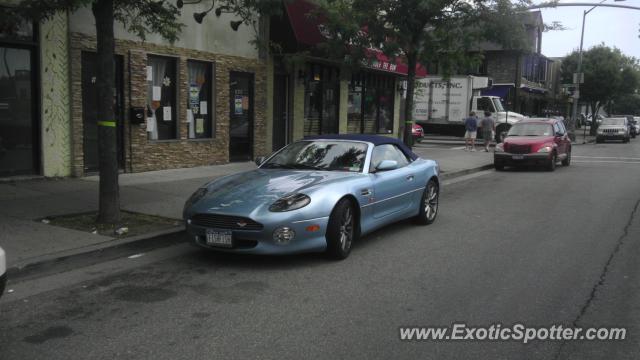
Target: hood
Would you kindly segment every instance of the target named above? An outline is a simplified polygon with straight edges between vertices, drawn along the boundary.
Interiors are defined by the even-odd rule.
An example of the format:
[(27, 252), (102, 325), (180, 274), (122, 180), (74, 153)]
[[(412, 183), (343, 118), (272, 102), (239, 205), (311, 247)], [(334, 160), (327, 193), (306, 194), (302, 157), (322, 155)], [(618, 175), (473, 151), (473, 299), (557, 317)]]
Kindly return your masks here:
[(554, 142), (554, 136), (510, 136), (512, 137), (507, 137), (504, 141), (505, 144), (524, 145), (530, 145), (552, 143)]
[(261, 206), (269, 206), (278, 199), (287, 194), (299, 192), (306, 193), (313, 191), (313, 187), (327, 184), (349, 178), (362, 176), (361, 173), (330, 171), (319, 171), (276, 169), (258, 169), (237, 174), (215, 180), (206, 185), (208, 192), (196, 205), (200, 211), (216, 211), (249, 213)]
[(601, 125), (597, 127), (599, 128), (597, 129), (625, 129), (628, 127), (624, 125)]

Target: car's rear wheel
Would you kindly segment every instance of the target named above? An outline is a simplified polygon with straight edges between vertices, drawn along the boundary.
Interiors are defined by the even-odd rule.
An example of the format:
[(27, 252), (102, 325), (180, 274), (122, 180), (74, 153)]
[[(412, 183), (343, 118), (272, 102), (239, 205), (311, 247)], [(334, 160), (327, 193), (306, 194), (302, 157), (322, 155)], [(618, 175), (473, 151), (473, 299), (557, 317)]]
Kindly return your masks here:
[(437, 215), (439, 203), (439, 187), (437, 183), (434, 179), (430, 179), (427, 184), (424, 190), (420, 203), (420, 208), (419, 213), (416, 217), (416, 222), (423, 225), (427, 225), (433, 223), (435, 220)]
[(547, 170), (550, 171), (554, 171), (556, 167), (557, 160), (557, 156), (555, 152), (553, 152), (548, 162), (547, 166)]
[(494, 159), (494, 167), (496, 171), (503, 171), (505, 166), (504, 165), (502, 162), (496, 161)]
[(357, 233), (356, 228), (355, 210), (351, 201), (347, 199), (341, 199), (334, 208), (330, 216), (326, 234), (327, 246), (327, 253), (331, 258), (339, 260), (344, 259), (348, 256), (350, 252)]
[(569, 166), (571, 161), (571, 151), (570, 149), (567, 153), (566, 158), (562, 161), (562, 165), (565, 166)]

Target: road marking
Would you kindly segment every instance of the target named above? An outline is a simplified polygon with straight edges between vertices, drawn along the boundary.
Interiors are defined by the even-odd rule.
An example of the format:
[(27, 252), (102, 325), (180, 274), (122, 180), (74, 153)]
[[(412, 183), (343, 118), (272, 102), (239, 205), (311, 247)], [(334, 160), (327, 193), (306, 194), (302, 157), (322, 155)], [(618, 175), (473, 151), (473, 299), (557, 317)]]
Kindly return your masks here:
[(612, 163), (631, 164), (640, 164), (640, 161), (627, 161), (603, 160), (595, 160), (589, 161), (577, 160), (573, 160), (572, 163)]
[(580, 156), (574, 155), (573, 158), (577, 158), (596, 159), (606, 159), (625, 160), (636, 160), (640, 161), (640, 158), (624, 157), (616, 157), (596, 156)]

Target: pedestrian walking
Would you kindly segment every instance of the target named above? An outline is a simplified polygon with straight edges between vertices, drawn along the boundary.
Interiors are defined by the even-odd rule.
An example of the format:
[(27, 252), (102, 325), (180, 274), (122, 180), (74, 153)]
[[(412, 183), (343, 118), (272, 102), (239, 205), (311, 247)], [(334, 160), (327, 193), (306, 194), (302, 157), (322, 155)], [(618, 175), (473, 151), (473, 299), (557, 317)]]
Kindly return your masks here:
[(465, 151), (475, 151), (475, 140), (477, 135), (477, 131), (478, 123), (477, 118), (475, 112), (471, 111), (468, 118), (466, 118), (464, 123), (466, 132), (465, 133)]
[(495, 132), (495, 122), (491, 115), (489, 111), (484, 112), (485, 117), (481, 121), (480, 125), (482, 129), (482, 133), (484, 141), (485, 152), (488, 152), (491, 141)]

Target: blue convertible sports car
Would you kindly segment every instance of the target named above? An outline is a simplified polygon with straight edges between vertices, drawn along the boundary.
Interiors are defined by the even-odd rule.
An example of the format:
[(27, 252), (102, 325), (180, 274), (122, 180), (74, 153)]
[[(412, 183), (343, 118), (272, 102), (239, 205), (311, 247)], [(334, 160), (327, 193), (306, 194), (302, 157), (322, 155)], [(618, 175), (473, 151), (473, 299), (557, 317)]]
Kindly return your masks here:
[(257, 159), (258, 169), (217, 179), (198, 189), (186, 202), (183, 214), (190, 240), (205, 248), (241, 253), (262, 254), (282, 254), (319, 251), (325, 251), (334, 258), (343, 259), (349, 255), (352, 244), (358, 237), (388, 224), (407, 218), (414, 218), (419, 224), (430, 224), (435, 220), (438, 209), (439, 189), (438, 166), (436, 161), (421, 159), (397, 139), (380, 136), (362, 135), (330, 135), (312, 137), (290, 144), (266, 159)]

